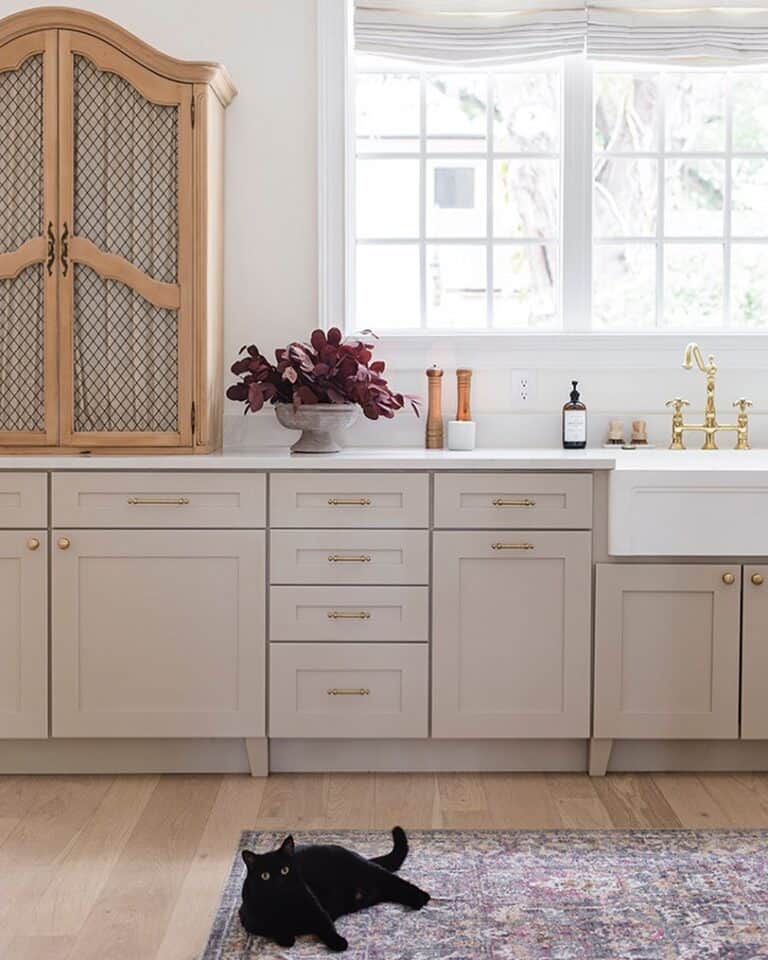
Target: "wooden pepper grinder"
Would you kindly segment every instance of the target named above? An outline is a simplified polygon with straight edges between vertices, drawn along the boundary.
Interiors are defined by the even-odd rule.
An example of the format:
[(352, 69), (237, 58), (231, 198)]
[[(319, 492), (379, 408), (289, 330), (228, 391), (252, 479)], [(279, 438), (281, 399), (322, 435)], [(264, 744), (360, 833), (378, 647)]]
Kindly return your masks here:
[(457, 369), (456, 373), (457, 379), (457, 410), (456, 421), (471, 421), (470, 402), (470, 392), (472, 372), (471, 369)]
[(426, 449), (443, 449), (443, 427), (441, 405), (441, 394), (443, 371), (436, 367), (426, 370), (426, 375), (428, 379), (428, 411), (426, 425)]

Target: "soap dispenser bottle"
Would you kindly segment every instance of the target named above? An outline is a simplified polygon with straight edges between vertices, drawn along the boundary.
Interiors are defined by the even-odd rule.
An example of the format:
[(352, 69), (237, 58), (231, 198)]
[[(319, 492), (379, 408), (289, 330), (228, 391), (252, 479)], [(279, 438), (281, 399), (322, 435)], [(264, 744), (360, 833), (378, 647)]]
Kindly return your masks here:
[(586, 447), (587, 433), (587, 415), (586, 406), (580, 399), (580, 394), (577, 389), (578, 381), (571, 381), (573, 389), (570, 394), (570, 401), (563, 406), (562, 429), (562, 444), (564, 449), (582, 449)]

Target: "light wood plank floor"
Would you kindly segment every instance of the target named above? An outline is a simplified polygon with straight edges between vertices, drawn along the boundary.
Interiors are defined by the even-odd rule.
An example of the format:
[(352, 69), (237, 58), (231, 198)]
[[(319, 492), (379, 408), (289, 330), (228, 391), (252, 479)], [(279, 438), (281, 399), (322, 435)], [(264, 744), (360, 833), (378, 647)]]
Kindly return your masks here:
[(397, 822), (408, 828), (493, 828), (504, 829), (597, 828), (768, 827), (768, 775), (616, 775), (593, 780), (581, 775), (456, 774), (426, 775), (277, 775), (261, 781), (242, 776), (0, 777), (0, 958), (8, 960), (192, 960), (200, 955), (241, 829), (389, 828)]

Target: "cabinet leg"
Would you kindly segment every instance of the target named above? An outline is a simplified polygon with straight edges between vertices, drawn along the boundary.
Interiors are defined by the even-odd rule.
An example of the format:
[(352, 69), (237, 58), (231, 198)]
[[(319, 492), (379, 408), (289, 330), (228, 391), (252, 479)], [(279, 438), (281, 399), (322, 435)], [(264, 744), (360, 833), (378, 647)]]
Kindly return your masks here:
[(264, 777), (269, 775), (269, 761), (268, 742), (267, 738), (246, 738), (245, 743), (252, 777)]
[(613, 739), (600, 739), (592, 738), (589, 742), (589, 750), (588, 771), (590, 776), (605, 776), (608, 766), (613, 743)]

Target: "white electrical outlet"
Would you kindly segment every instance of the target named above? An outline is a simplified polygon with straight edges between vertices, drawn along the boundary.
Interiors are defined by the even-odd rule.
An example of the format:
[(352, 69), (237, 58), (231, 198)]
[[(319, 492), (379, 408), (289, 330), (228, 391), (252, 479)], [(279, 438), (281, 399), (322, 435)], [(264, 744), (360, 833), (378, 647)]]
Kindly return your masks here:
[(522, 409), (531, 407), (536, 402), (537, 388), (537, 376), (535, 371), (529, 370), (513, 370), (511, 373), (511, 405), (512, 409)]

